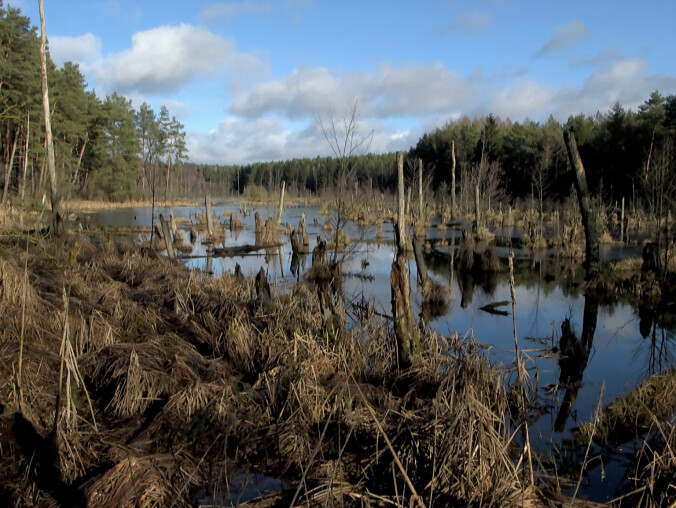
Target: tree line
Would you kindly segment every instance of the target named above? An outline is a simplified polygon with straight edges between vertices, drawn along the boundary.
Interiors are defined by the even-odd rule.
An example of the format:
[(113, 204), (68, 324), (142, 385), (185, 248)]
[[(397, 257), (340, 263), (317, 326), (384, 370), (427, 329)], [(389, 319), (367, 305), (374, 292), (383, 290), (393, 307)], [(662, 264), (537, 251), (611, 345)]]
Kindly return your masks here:
[[(564, 124), (551, 117), (543, 123), (526, 120), (517, 123), (491, 115), (479, 118), (462, 117), (423, 135), (407, 153), (406, 177), (412, 187), (418, 184), (416, 159), (422, 159), (426, 190), (434, 189), (440, 198), (447, 199), (450, 194), (454, 159), (458, 206), (471, 210), (475, 184), (481, 186), (481, 195), (496, 202), (535, 199), (543, 208), (549, 203), (562, 201), (570, 195), (573, 183), (563, 138), (563, 129), (572, 129), (585, 165), (590, 192), (607, 205), (625, 198), (628, 204), (653, 208), (661, 197), (676, 196), (671, 177), (675, 173), (673, 148), (676, 137), (676, 95), (664, 96), (655, 90), (635, 112), (617, 103), (605, 113), (571, 115)], [(210, 180), (218, 182), (235, 194), (245, 194), (250, 187), (276, 193), (284, 180), (291, 192), (326, 195), (337, 191), (340, 166), (336, 158), (317, 157), (240, 165), (194, 165)], [(357, 155), (349, 158), (347, 176), (343, 191), (395, 193), (396, 189), (396, 158), (394, 153)]]
[[(319, 157), (235, 165), (188, 163), (184, 126), (163, 106), (157, 114), (146, 102), (136, 111), (128, 99), (116, 93), (101, 98), (89, 90), (78, 65), (68, 62), (58, 69), (48, 57), (48, 70), (57, 172), (61, 195), (121, 201), (134, 198), (198, 196), (210, 191), (213, 195), (242, 195), (258, 199), (278, 190), (283, 180), (291, 194), (335, 195), (340, 192), (368, 193), (394, 193), (396, 186), (396, 154), (352, 154), (348, 157)], [(608, 204), (624, 198), (634, 206), (664, 207), (676, 193), (673, 184), (676, 129), (676, 96), (664, 96), (655, 90), (635, 112), (616, 103), (608, 112), (572, 116), (563, 124), (552, 117), (543, 123), (527, 120), (515, 122), (490, 115), (479, 118), (462, 117), (423, 135), (407, 155), (406, 177), (415, 187), (418, 159), (422, 160), (427, 192), (432, 188), (440, 199), (448, 199), (454, 179), (458, 206), (471, 210), (474, 188), (479, 185), (482, 199), (513, 202), (525, 198), (539, 201), (540, 208), (569, 196), (572, 183), (562, 137), (563, 128), (570, 128), (575, 134), (592, 194)], [(39, 37), (29, 18), (0, 1), (0, 181), (3, 204), (10, 199), (39, 199), (44, 195), (46, 152), (40, 89)]]
[(452, 163), (451, 150), (455, 148), (459, 181), (469, 183), (480, 173), (482, 166), (493, 166), (493, 173), (485, 177), (498, 181), (496, 188), (512, 200), (534, 196), (541, 201), (560, 201), (569, 195), (572, 183), (562, 133), (563, 129), (570, 129), (575, 135), (591, 193), (606, 204), (624, 199), (635, 205), (652, 207), (660, 194), (674, 193), (667, 175), (674, 175), (673, 147), (676, 136), (676, 96), (665, 97), (655, 90), (636, 111), (628, 110), (618, 103), (605, 112), (598, 112), (594, 115), (571, 115), (563, 125), (551, 116), (544, 124), (531, 121), (515, 122), (500, 119), (492, 115), (477, 119), (461, 118), (422, 136), (408, 155), (421, 158), (430, 170), (434, 183), (442, 186), (451, 179)]
[[(116, 93), (100, 98), (92, 91), (87, 91), (87, 84), (77, 64), (68, 62), (58, 69), (47, 54), (47, 72), (50, 94), (50, 108), (59, 195), (120, 201), (148, 197), (157, 191), (159, 196), (170, 198), (179, 174), (177, 170), (187, 157), (184, 127), (164, 105), (157, 114), (146, 102), (136, 112), (129, 99)], [(22, 15), (20, 9), (4, 6), (0, 0), (0, 178), (3, 204), (13, 197), (20, 200), (40, 199), (45, 193), (46, 179), (46, 147), (42, 104), (39, 51), (40, 39), (29, 18)]]

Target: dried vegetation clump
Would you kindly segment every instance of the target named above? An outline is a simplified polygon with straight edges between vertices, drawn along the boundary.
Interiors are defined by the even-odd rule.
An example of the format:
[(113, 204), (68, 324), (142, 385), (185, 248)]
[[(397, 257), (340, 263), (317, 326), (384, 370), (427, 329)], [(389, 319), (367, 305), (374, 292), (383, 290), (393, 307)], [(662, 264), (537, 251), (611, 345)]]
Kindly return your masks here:
[(6, 236), (0, 240), (0, 460), (0, 498), (9, 505), (41, 505), (81, 498), (88, 506), (190, 506), (200, 491), (204, 497), (223, 489), (233, 471), (253, 471), (284, 479), (286, 486), (271, 494), (280, 505), (321, 505), (341, 502), (349, 506), (421, 503), (438, 506), (453, 504), (499, 505), (516, 498), (534, 500), (535, 491), (511, 459), (504, 380), (473, 347), (457, 338), (423, 334), (421, 357), (412, 369), (399, 372), (393, 335), (386, 322), (372, 317), (360, 326), (327, 336), (316, 294), (303, 284), (270, 300), (256, 301), (253, 280), (227, 275), (211, 281), (147, 249), (121, 248), (108, 242), (96, 247), (83, 239), (45, 240), (22, 236)]

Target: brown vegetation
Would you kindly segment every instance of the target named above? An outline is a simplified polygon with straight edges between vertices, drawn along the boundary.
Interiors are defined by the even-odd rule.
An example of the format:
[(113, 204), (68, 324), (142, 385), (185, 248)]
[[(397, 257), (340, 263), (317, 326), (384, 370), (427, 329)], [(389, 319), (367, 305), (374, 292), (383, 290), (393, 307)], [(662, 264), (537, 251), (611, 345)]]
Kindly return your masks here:
[[(537, 503), (538, 491), (521, 473), (511, 451), (504, 380), (472, 346), (454, 337), (420, 334), (420, 358), (411, 370), (398, 372), (395, 341), (385, 322), (373, 319), (366, 328), (344, 329), (327, 342), (316, 296), (301, 283), (288, 294), (256, 302), (253, 280), (229, 275), (211, 281), (147, 250), (120, 248), (106, 242), (98, 248), (81, 239), (54, 244), (22, 236), (5, 236), (1, 248), (0, 365), (1, 493), (10, 504), (43, 504), (64, 490), (78, 495), (91, 506), (187, 505), (200, 488), (206, 497), (223, 486), (233, 471), (254, 471), (284, 478), (290, 487), (276, 493), (280, 505), (369, 504), (486, 505)], [(57, 483), (44, 482), (45, 466), (32, 460), (42, 444), (54, 451)], [(60, 377), (60, 344), (67, 344), (65, 369)], [(25, 435), (32, 433), (34, 445), (26, 445)]]

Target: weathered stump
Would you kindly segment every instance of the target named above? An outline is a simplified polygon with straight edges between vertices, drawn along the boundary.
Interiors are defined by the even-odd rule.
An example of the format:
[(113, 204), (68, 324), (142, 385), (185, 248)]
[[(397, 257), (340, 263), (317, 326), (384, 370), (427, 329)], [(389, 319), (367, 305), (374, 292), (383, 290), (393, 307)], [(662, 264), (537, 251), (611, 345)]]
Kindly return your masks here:
[(271, 292), (270, 288), (265, 271), (262, 266), (255, 279), (255, 288), (258, 302), (261, 303), (269, 301), (271, 298)]

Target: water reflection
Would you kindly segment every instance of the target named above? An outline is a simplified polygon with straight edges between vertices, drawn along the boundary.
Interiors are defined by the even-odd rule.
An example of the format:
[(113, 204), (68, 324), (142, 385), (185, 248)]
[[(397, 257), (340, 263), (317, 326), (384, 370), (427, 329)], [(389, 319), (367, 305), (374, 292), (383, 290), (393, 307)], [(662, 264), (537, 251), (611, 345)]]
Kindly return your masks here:
[(588, 294), (585, 298), (583, 317), (583, 326), (581, 336), (577, 338), (570, 322), (569, 318), (565, 318), (561, 326), (561, 335), (559, 345), (559, 364), (560, 370), (559, 385), (566, 387), (564, 398), (557, 415), (554, 426), (554, 431), (563, 432), (576, 400), (581, 386), (584, 372), (587, 367), (597, 325), (599, 303), (597, 298)]
[[(600, 382), (605, 379), (608, 399), (622, 395), (650, 374), (673, 366), (672, 339), (676, 319), (669, 306), (658, 310), (626, 300), (596, 302), (597, 324), (591, 328), (593, 303), (584, 297), (584, 272), (576, 265), (565, 265), (550, 250), (537, 255), (515, 247), (516, 326), (525, 348), (546, 348), (546, 354), (532, 353), (540, 373), (541, 384), (565, 385), (564, 404), (534, 430), (548, 441), (557, 418), (557, 428), (571, 428), (570, 415), (576, 410), (580, 419), (590, 419), (596, 404)], [(486, 314), (481, 307), (492, 302), (510, 299), (507, 270), (486, 276), (481, 273), (464, 272), (453, 267), (452, 260), (460, 246), (461, 230), (454, 228), (443, 231), (430, 227), (425, 238), (441, 241), (425, 255), (429, 276), (458, 298), (442, 310), (424, 309), (420, 288), (415, 287), (416, 267), (410, 263), (412, 315), (421, 315), (428, 326), (445, 335), (453, 333), (470, 334), (490, 348), (490, 358), (497, 364), (509, 365), (514, 359), (511, 326), (506, 326), (505, 317)], [(228, 213), (239, 213), (243, 229), (229, 230), (225, 243), (227, 249), (242, 248), (223, 257), (206, 245), (195, 224), (197, 215), (204, 212), (202, 207), (157, 208), (156, 213), (173, 214), (178, 228), (193, 245), (192, 255), (182, 258), (187, 267), (208, 272), (216, 277), (225, 272), (234, 272), (238, 264), (243, 277), (255, 275), (263, 265), (269, 279), (278, 283), (272, 293), (284, 291), (303, 279), (310, 266), (310, 259), (304, 254), (293, 255), (288, 235), (277, 237), (283, 247), (255, 250), (254, 211), (258, 212), (261, 221), (277, 214), (277, 207), (259, 207), (242, 215), (239, 203), (212, 206), (218, 218), (229, 218)], [(367, 228), (349, 223), (345, 229), (356, 255), (346, 258), (342, 266), (342, 292), (381, 314), (390, 314), (390, 295), (389, 276), (393, 255), (393, 226), (389, 222)], [(137, 208), (105, 211), (82, 220), (97, 228), (103, 225), (123, 226), (130, 231), (132, 240), (150, 234), (151, 209)], [(325, 220), (316, 208), (289, 208), (284, 213), (283, 222), (298, 225), (304, 212), (309, 251), (315, 247), (318, 239), (328, 237), (321, 227)], [(582, 330), (580, 337), (571, 347), (561, 344), (562, 349), (570, 349), (567, 360), (551, 354), (552, 341), (557, 341), (562, 318), (567, 315), (572, 329)], [(617, 245), (607, 255), (633, 254), (637, 248)], [(323, 303), (329, 310), (334, 306), (332, 289), (328, 286)], [(504, 261), (509, 248), (500, 246), (495, 250)], [(517, 234), (516, 230), (503, 233), (511, 237)]]
[(300, 254), (293, 251), (290, 264), (290, 270), (291, 274), (295, 277), (297, 282), (300, 281), (301, 276), (306, 270), (306, 262), (307, 254)]

